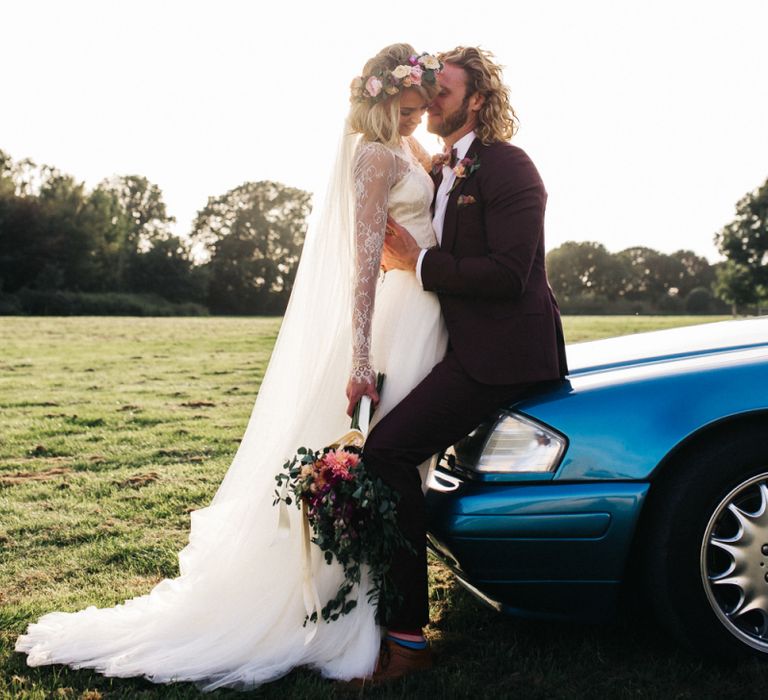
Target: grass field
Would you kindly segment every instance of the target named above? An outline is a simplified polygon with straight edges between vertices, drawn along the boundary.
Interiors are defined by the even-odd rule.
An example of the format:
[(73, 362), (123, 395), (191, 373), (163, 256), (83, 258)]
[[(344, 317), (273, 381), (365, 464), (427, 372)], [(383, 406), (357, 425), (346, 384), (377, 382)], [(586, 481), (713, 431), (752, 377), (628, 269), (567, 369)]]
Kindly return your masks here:
[[(245, 426), (279, 326), (277, 319), (191, 318), (0, 318), (0, 698), (198, 698), (195, 685), (155, 686), (141, 679), (118, 680), (60, 667), (28, 668), (13, 648), (14, 638), (35, 618), (51, 609), (74, 610), (90, 605), (110, 605), (149, 590), (160, 579), (177, 573), (176, 552), (185, 545), (190, 511), (207, 504), (230, 461)], [(519, 621), (485, 609), (463, 591), (438, 564), (431, 565), (432, 620), (429, 633), (440, 664), (435, 670), (383, 690), (367, 691), (367, 697), (414, 698), (520, 697), (525, 698), (750, 698), (764, 695), (768, 668), (749, 663), (735, 669), (715, 667), (680, 650), (651, 623), (632, 619), (601, 627)], [(702, 321), (690, 317), (566, 317), (566, 336), (570, 342)], [(299, 671), (244, 696), (270, 698), (327, 698), (342, 691), (308, 672)], [(245, 695), (222, 690), (210, 697)]]

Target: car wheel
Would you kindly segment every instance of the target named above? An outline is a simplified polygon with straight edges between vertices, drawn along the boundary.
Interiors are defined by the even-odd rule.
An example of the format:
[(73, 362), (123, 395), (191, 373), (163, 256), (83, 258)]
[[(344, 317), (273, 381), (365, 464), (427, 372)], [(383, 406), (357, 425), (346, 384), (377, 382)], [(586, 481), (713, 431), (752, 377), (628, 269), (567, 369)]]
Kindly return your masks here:
[(708, 656), (724, 660), (757, 655), (768, 660), (768, 449), (756, 444), (758, 434), (738, 432), (701, 446), (668, 466), (658, 483), (654, 482), (646, 505), (643, 568), (645, 585), (660, 621), (684, 642)]

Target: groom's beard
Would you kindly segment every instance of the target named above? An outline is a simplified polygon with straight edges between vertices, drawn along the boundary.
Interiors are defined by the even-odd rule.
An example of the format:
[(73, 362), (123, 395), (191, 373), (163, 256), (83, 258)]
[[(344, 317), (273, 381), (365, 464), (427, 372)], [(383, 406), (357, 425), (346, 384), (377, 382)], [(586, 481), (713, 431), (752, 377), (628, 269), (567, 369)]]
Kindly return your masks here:
[(470, 96), (466, 95), (461, 105), (455, 112), (447, 116), (444, 116), (442, 121), (435, 133), (439, 136), (444, 138), (457, 131), (465, 125), (469, 118), (468, 101)]

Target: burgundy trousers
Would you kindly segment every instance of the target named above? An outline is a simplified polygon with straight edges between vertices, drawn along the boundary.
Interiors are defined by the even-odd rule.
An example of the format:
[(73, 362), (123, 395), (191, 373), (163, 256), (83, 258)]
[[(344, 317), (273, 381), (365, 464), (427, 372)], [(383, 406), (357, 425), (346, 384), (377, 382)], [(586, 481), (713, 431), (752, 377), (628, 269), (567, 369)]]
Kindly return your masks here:
[(402, 532), (415, 548), (415, 554), (403, 549), (394, 556), (390, 571), (392, 581), (403, 597), (402, 603), (384, 623), (392, 630), (413, 630), (423, 627), (429, 620), (425, 511), (418, 465), (463, 438), (485, 419), (490, 418), (499, 408), (523, 395), (531, 384), (497, 385), (482, 384), (470, 378), (458, 362), (453, 352), (449, 350), (446, 356), (414, 390), (373, 428), (364, 445), (363, 459), (367, 468), (399, 493), (398, 520)]

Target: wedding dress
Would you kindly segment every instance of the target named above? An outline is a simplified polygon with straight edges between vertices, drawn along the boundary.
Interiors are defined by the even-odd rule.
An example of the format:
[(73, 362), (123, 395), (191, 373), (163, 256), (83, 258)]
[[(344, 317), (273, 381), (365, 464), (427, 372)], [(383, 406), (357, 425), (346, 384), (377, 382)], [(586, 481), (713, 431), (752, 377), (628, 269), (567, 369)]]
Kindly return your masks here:
[(274, 507), (275, 474), (300, 445), (320, 449), (348, 430), (344, 389), (351, 372), (381, 371), (387, 375), (374, 421), (379, 420), (416, 385), (445, 353), (447, 337), (436, 296), (422, 290), (413, 273), (391, 270), (379, 281), (380, 256), (387, 210), (412, 233), (421, 247), (435, 244), (429, 209), (434, 185), (403, 140), (401, 148), (391, 148), (347, 134), (342, 138), (335, 170), (319, 220), (311, 222), (289, 306), (243, 440), (210, 506), (192, 513), (189, 543), (179, 554), (180, 576), (162, 581), (149, 593), (110, 608), (48, 613), (17, 639), (16, 650), (27, 653), (29, 666), (59, 663), (121, 677), (144, 676), (155, 682), (194, 681), (207, 691), (222, 687), (245, 689), (282, 676), (297, 666), (310, 666), (327, 678), (342, 679), (371, 675), (381, 641), (365, 577), (355, 594), (358, 606), (336, 621), (302, 625), (312, 601), (306, 599), (309, 579), (323, 604), (334, 595), (343, 577), (339, 564), (327, 565), (315, 544), (308, 562), (304, 556), (300, 511), (289, 507), (290, 527), (287, 534), (278, 527), (278, 508)]

